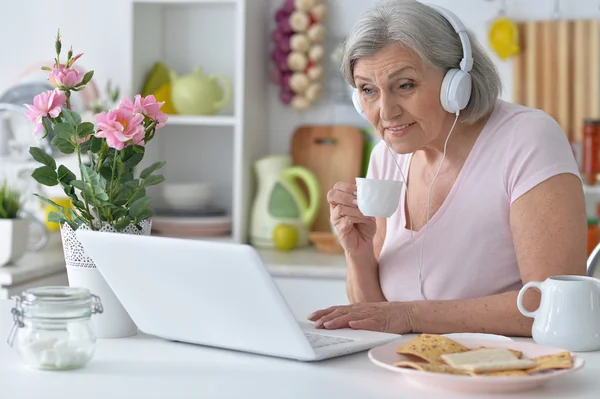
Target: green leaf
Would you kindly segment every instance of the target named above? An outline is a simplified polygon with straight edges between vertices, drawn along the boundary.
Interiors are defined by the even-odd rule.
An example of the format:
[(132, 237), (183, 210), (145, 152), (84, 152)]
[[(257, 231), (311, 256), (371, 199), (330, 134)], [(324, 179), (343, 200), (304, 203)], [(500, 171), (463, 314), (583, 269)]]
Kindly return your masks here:
[(75, 133), (75, 130), (74, 125), (72, 125), (68, 123), (60, 123), (54, 126), (54, 131), (57, 137), (59, 137), (66, 140), (72, 139)]
[(43, 201), (59, 210), (64, 216), (65, 209), (64, 207), (57, 204), (53, 201), (45, 197), (38, 194), (34, 193), (35, 196), (39, 198)]
[(81, 118), (79, 114), (67, 108), (62, 108), (62, 112), (63, 116), (70, 126), (74, 127), (80, 124), (81, 122)]
[(154, 163), (148, 167), (143, 170), (140, 174), (140, 178), (144, 179), (150, 175), (155, 171), (163, 167), (166, 163), (165, 161), (160, 161)]
[(161, 175), (151, 175), (144, 179), (142, 184), (146, 187), (160, 184), (162, 182), (166, 179)]
[(74, 180), (69, 184), (75, 188), (81, 191), (81, 192), (89, 197), (93, 196), (91, 187), (90, 186), (87, 182), (80, 180)]
[(76, 179), (76, 175), (63, 165), (59, 165), (58, 170), (57, 177), (60, 182), (67, 184), (69, 184), (71, 181)]
[(48, 222), (62, 224), (68, 221), (67, 220), (67, 219), (63, 214), (56, 211), (51, 211), (48, 215), (47, 220)]
[(88, 140), (80, 144), (80, 149), (81, 153), (87, 153), (91, 148), (91, 142), (92, 141)]
[(140, 153), (134, 152), (127, 158), (123, 157), (125, 158), (123, 159), (125, 168), (129, 170), (130, 169), (134, 168), (136, 166), (142, 161), (144, 154), (143, 152)]
[(80, 124), (79, 124), (77, 128), (78, 136), (80, 138), (85, 138), (92, 134), (94, 131), (94, 127), (93, 123), (89, 122), (84, 122)]
[(102, 185), (100, 176), (90, 167), (86, 165), (82, 165), (81, 170), (84, 181), (88, 181), (91, 186), (93, 194), (92, 193), (93, 197), (99, 201), (105, 202), (109, 200), (108, 194), (105, 191)]
[(75, 152), (75, 146), (70, 142), (65, 139), (64, 139), (60, 137), (56, 136), (52, 139), (51, 143), (59, 150), (63, 153), (66, 154), (71, 154)]
[(53, 169), (56, 169), (56, 163), (54, 159), (42, 149), (35, 147), (30, 147), (29, 151), (33, 158), (37, 161)]
[(147, 211), (149, 204), (150, 206), (151, 198), (149, 197), (142, 197), (133, 202), (129, 210), (129, 214), (132, 218), (136, 218), (141, 214), (146, 211)]
[(143, 220), (147, 220), (151, 218), (155, 215), (155, 213), (149, 210), (147, 210), (138, 215), (136, 219), (138, 222)]
[(129, 202), (133, 203), (139, 199), (146, 196), (146, 189), (143, 187), (133, 193), (132, 192), (131, 200), (130, 198)]
[(33, 171), (32, 176), (36, 181), (43, 185), (50, 186), (55, 186), (58, 184), (57, 177), (57, 172), (53, 169), (47, 166), (43, 166), (38, 168)]
[(123, 182), (127, 182), (134, 181), (134, 176), (132, 172), (130, 171), (122, 173), (120, 180)]
[(85, 85), (91, 80), (94, 74), (94, 70), (87, 72), (82, 80), (77, 86), (78, 87)]
[(114, 226), (117, 231), (119, 231), (123, 229), (128, 226), (131, 222), (131, 220), (127, 215), (120, 217), (115, 224), (115, 226)]
[(103, 142), (103, 139), (92, 136), (91, 141), (91, 152), (95, 154), (99, 152), (101, 150)]

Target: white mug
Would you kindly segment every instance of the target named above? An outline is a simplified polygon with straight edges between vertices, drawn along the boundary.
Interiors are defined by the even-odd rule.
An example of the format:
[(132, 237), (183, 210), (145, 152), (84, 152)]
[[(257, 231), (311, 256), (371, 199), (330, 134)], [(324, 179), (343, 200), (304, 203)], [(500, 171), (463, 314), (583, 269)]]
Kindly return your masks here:
[(402, 182), (394, 180), (384, 180), (365, 178), (356, 178), (357, 194), (357, 204), (359, 209), (364, 216), (386, 218), (391, 217), (397, 209), (399, 204), (402, 186)]
[[(523, 315), (533, 318), (532, 336), (535, 342), (542, 345), (560, 348), (571, 351), (594, 351), (600, 349), (600, 280), (592, 277), (563, 275), (549, 277), (543, 282), (532, 281), (524, 285), (517, 296), (517, 305), (519, 310)], [(527, 289), (536, 287), (541, 293), (541, 300), (539, 308), (533, 311), (527, 311), (523, 306), (523, 297)]]

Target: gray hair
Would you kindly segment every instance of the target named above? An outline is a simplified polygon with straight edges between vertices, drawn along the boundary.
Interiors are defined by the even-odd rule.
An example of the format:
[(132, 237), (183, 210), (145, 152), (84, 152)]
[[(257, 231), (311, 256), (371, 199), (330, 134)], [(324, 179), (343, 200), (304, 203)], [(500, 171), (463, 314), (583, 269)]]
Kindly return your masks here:
[[(354, 69), (357, 59), (373, 55), (388, 45), (394, 43), (400, 43), (415, 52), (425, 62), (444, 73), (453, 68), (458, 68), (463, 55), (460, 39), (448, 21), (434, 9), (415, 0), (392, 0), (379, 3), (365, 13), (354, 26), (344, 42), (341, 69), (344, 78), (355, 88)], [(475, 123), (491, 111), (501, 92), (502, 85), (496, 66), (472, 33), (468, 31), (474, 62), (471, 72), (472, 82), (472, 90), (470, 100), (467, 106), (461, 113), (461, 121), (466, 124)]]

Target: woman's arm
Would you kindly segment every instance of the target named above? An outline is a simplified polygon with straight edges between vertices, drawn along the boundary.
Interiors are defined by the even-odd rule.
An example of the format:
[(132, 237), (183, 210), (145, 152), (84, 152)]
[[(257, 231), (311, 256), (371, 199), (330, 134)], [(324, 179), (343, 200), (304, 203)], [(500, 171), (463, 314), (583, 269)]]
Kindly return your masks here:
[(346, 287), (347, 285), (347, 295), (350, 303), (373, 302), (379, 302), (386, 301), (380, 286), (378, 262), (386, 232), (386, 219), (376, 218), (377, 230), (373, 239), (372, 246), (360, 254), (346, 254), (347, 270)]
[[(510, 210), (510, 224), (522, 282), (543, 281), (550, 276), (570, 274), (581, 275), (586, 274), (587, 242), (585, 206), (581, 182), (576, 176), (569, 174), (560, 174), (541, 183), (515, 201)], [(532, 319), (522, 316), (516, 305), (517, 291), (477, 298), (461, 300), (399, 302), (355, 303), (345, 306), (335, 306), (315, 312), (309, 318), (317, 328), (335, 329), (347, 327), (402, 334), (409, 332), (426, 333), (477, 332), (493, 333), (512, 336), (531, 336)], [(539, 293), (529, 289), (523, 298), (526, 309), (533, 310), (539, 305)]]
[[(510, 208), (510, 224), (521, 277), (524, 284), (530, 281), (543, 281), (550, 276), (571, 274), (578, 275), (586, 275), (587, 241), (585, 205), (581, 181), (573, 174), (561, 174), (544, 181), (516, 200)], [(530, 336), (533, 319), (521, 315), (516, 306), (517, 292), (509, 292), (501, 294), (466, 300), (411, 302), (409, 311), (413, 331), (431, 333), (464, 332), (483, 332), (517, 336)], [(529, 311), (538, 308), (540, 296), (537, 291), (528, 290), (524, 297), (524, 305)]]

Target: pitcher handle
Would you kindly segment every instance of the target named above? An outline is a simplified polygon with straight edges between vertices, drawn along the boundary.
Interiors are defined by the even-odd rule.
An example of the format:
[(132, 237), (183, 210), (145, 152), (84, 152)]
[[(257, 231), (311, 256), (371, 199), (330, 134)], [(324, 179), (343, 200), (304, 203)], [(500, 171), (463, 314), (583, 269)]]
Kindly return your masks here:
[[(307, 168), (300, 166), (292, 166), (285, 169), (282, 173), (281, 178), (287, 182), (289, 187), (300, 200), (301, 214), (302, 223), (308, 230), (310, 228), (317, 218), (320, 205), (320, 188), (316, 176)], [(308, 191), (308, 200), (306, 201), (302, 192), (294, 181), (294, 178), (299, 178), (306, 184)]]
[(527, 317), (534, 318), (539, 308), (533, 311), (529, 311), (525, 309), (522, 302), (525, 292), (530, 288), (536, 288), (542, 292), (542, 282), (531, 281), (524, 285), (521, 289), (518, 294), (517, 301), (517, 306), (519, 310), (523, 315)]
[(212, 105), (217, 110), (219, 110), (228, 104), (231, 98), (232, 94), (232, 87), (230, 82), (227, 77), (219, 73), (214, 73), (209, 78), (213, 81), (219, 81), (224, 91), (222, 99), (219, 100)]

